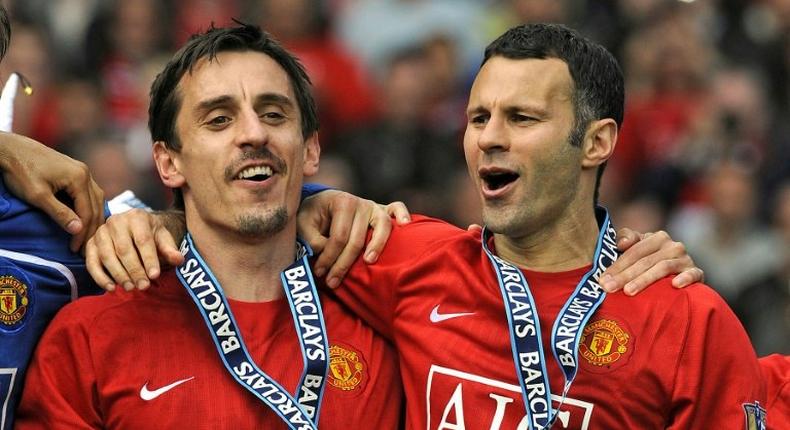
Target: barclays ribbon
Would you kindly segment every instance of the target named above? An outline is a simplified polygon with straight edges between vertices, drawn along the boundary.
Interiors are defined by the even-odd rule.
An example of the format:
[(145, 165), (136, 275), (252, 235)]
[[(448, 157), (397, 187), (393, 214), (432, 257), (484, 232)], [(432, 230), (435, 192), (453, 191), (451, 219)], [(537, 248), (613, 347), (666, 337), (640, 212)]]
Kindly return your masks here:
[[(510, 332), (511, 347), (529, 423), (529, 430), (548, 429), (556, 419), (559, 406), (555, 411), (551, 405), (551, 393), (537, 309), (527, 281), (520, 269), (495, 255), (489, 249), (487, 243), (492, 234), (486, 227), (482, 234), (482, 245), (496, 273), (503, 299)], [(578, 348), (583, 328), (606, 297), (598, 281), (602, 272), (617, 259), (616, 234), (605, 208), (596, 207), (596, 216), (600, 230), (591, 270), (584, 275), (556, 318), (552, 331), (551, 349), (563, 372), (565, 381), (562, 395), (561, 406), (577, 374)]]
[(281, 273), (281, 278), (291, 310), (302, 351), (304, 369), (297, 391), (297, 399), (293, 396), (275, 380), (259, 369), (250, 356), (244, 343), (221, 286), (194, 246), (191, 236), (188, 232), (181, 245), (181, 251), (186, 261), (176, 269), (177, 276), (197, 306), (206, 324), (225, 367), (235, 380), (273, 410), (292, 430), (317, 430), (318, 423), (328, 367), (328, 343), (321, 305), (307, 258), (313, 254), (307, 245), (297, 242), (298, 251), (296, 261)]

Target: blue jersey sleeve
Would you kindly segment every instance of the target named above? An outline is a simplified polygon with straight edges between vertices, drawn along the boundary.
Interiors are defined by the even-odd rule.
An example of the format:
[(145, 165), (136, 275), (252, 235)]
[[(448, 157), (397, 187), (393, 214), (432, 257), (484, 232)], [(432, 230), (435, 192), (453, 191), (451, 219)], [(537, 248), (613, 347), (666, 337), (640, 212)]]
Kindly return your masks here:
[(324, 191), (333, 189), (333, 188), (322, 184), (314, 183), (304, 183), (301, 192), (301, 202), (307, 198)]
[(49, 322), (60, 308), (80, 295), (95, 294), (101, 291), (91, 282), (82, 256), (69, 250), (70, 235), (45, 214), (12, 195), (0, 179), (0, 404), (2, 421), (0, 429), (4, 430), (13, 428), (14, 411), (21, 396), (21, 387), (27, 366), (37, 342)]

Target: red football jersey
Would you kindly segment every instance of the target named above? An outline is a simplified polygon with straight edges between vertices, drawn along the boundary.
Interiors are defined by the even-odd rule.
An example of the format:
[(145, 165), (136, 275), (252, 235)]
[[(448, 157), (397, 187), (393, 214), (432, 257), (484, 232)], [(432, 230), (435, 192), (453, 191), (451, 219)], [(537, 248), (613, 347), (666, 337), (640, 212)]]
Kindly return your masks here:
[[(39, 344), (28, 374), (17, 422), (18, 429), (99, 429), (177, 428), (182, 429), (264, 429), (287, 428), (279, 417), (233, 379), (223, 366), (202, 317), (174, 273), (170, 272), (148, 291), (127, 293), (122, 291), (78, 300), (64, 308), (53, 321)], [(401, 413), (402, 395), (395, 355), (388, 343), (330, 298), (324, 297), (322, 301), (329, 342), (330, 368), (319, 421), (320, 429), (378, 428), (389, 429), (398, 428)], [(287, 300), (283, 299), (262, 303), (228, 301), (249, 352), (261, 369), (294, 394), (303, 368), (301, 352)]]
[(763, 374), (763, 377), (767, 385), (767, 393), (768, 399), (766, 405), (768, 416), (768, 430), (775, 430), (790, 429), (790, 356), (785, 356), (777, 354), (773, 354), (759, 359)]
[[(526, 429), (527, 420), (512, 355), (504, 305), (493, 268), (481, 246), (479, 233), (470, 233), (431, 218), (415, 217), (411, 224), (395, 228), (385, 250), (375, 265), (356, 264), (336, 294), (373, 327), (394, 341), (399, 354), (407, 402), (407, 427), (411, 429)], [(756, 356), (744, 329), (722, 299), (706, 285), (694, 285), (681, 290), (673, 289), (668, 278), (658, 282), (636, 297), (610, 294), (585, 327), (579, 349), (579, 372), (559, 413), (554, 429), (722, 429), (745, 428), (748, 413), (743, 405), (765, 400)], [(558, 313), (589, 267), (560, 273), (541, 273), (524, 270), (537, 306), (555, 409), (558, 405), (564, 376), (548, 347), (552, 326)]]

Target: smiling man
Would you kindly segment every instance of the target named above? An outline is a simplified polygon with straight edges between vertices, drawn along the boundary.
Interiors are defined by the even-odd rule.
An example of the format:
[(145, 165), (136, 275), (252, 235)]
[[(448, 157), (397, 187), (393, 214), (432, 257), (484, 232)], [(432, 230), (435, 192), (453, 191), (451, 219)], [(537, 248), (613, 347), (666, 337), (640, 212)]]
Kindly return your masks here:
[(163, 183), (178, 190), (185, 211), (188, 234), (181, 246), (184, 263), (162, 276), (149, 292), (123, 292), (79, 300), (60, 311), (42, 339), (30, 369), (16, 428), (102, 428), (125, 429), (154, 428), (266, 428), (321, 429), (395, 428), (399, 421), (401, 392), (393, 350), (380, 338), (332, 300), (318, 300), (307, 260), (308, 249), (296, 240), (296, 215), (303, 178), (317, 172), (319, 153), (315, 107), (303, 67), (258, 27), (248, 26), (210, 30), (191, 39), (170, 61), (152, 86), (149, 124), (154, 140), (154, 158)]
[[(614, 151), (623, 111), (623, 77), (615, 60), (605, 49), (560, 25), (535, 24), (512, 28), (487, 48), (484, 62), (471, 90), (464, 146), (469, 170), (483, 203), (483, 217), (488, 227), (482, 235), (461, 230), (438, 220), (419, 216), (409, 225), (395, 228), (376, 265), (355, 264), (335, 294), (354, 312), (396, 344), (407, 401), (406, 424), (409, 429), (538, 429), (542, 428), (595, 429), (731, 428), (733, 424), (762, 423), (765, 396), (756, 359), (742, 326), (720, 298), (707, 286), (696, 284), (679, 292), (672, 289), (666, 262), (630, 265), (626, 277), (652, 279), (652, 285), (637, 298), (603, 293), (601, 276), (606, 268), (636, 261), (627, 253), (618, 256), (613, 229), (605, 210), (595, 207), (602, 168)], [(115, 261), (114, 251), (101, 261)], [(120, 229), (122, 236), (135, 229)]]
[(618, 258), (613, 227), (605, 210), (595, 206), (602, 170), (614, 151), (623, 114), (624, 86), (621, 70), (609, 51), (563, 26), (533, 23), (511, 29), (489, 45), (469, 97), (464, 148), (469, 172), (481, 198), (486, 229), (482, 235), (461, 231), (436, 220), (418, 217), (409, 225), (396, 228), (376, 265), (355, 265), (336, 294), (360, 316), (393, 341), (399, 353), (407, 401), (407, 426), (412, 429), (654, 429), (757, 428), (765, 422), (765, 395), (757, 360), (745, 331), (723, 300), (710, 288), (699, 283), (679, 291), (672, 289), (670, 277), (656, 281), (637, 297), (605, 293), (600, 286), (602, 272)]

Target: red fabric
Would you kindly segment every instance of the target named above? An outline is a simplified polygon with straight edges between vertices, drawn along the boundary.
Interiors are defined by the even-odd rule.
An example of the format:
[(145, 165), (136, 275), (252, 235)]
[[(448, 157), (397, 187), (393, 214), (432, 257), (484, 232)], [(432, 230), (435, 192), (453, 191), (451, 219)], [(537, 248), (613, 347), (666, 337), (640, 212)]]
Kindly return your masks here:
[[(65, 307), (57, 316), (43, 337), (29, 370), (16, 429), (104, 428), (109, 429), (221, 429), (286, 428), (279, 418), (255, 397), (236, 383), (223, 367), (203, 321), (192, 301), (172, 273), (149, 291), (130, 293), (121, 292), (81, 299)], [(325, 298), (322, 302), (326, 319), (330, 348), (337, 345), (357, 358), (345, 358), (361, 379), (346, 385), (347, 391), (330, 384), (326, 387), (319, 423), (321, 429), (397, 428), (401, 408), (401, 394), (393, 350), (357, 319), (351, 317), (333, 300)], [(262, 369), (293, 393), (302, 370), (302, 358), (287, 302), (283, 299), (264, 303), (231, 302), (232, 310), (251, 356)], [(150, 401), (143, 401), (139, 394), (145, 383), (152, 390), (189, 377), (194, 377)]]
[(676, 154), (680, 145), (684, 143), (696, 114), (700, 107), (701, 98), (700, 94), (684, 94), (678, 95), (666, 94), (644, 99), (628, 100), (622, 129), (619, 134), (616, 155), (611, 162), (617, 166), (622, 176), (620, 180), (627, 184), (634, 180), (637, 175), (646, 169), (667, 164)]
[[(337, 295), (358, 314), (395, 342), (399, 354), (407, 401), (407, 429), (429, 428), (506, 429), (523, 428), (525, 413), (515, 372), (503, 303), (493, 269), (481, 248), (478, 234), (463, 231), (436, 220), (417, 216), (410, 225), (395, 228), (384, 251), (376, 265), (355, 264)], [(672, 288), (667, 277), (632, 299), (619, 293), (608, 296), (587, 327), (599, 327), (585, 336), (584, 347), (594, 363), (579, 355), (580, 370), (565, 402), (557, 428), (584, 429), (670, 429), (735, 428), (745, 420), (744, 403), (763, 402), (764, 394), (758, 363), (745, 331), (723, 300), (707, 286), (696, 285), (680, 290)], [(588, 267), (554, 274), (525, 271), (536, 301), (545, 346), (555, 317)], [(553, 393), (560, 394), (563, 380), (559, 366), (547, 349), (548, 369)], [(434, 323), (429, 317), (437, 305), (439, 314), (474, 313)], [(606, 336), (613, 340), (607, 353)]]
[(786, 356), (774, 354), (769, 356), (760, 358), (759, 360), (767, 386), (768, 400), (766, 404), (768, 429), (771, 430), (790, 429), (790, 356)]
[(331, 39), (317, 37), (298, 41), (288, 41), (287, 46), (302, 62), (312, 81), (320, 115), (322, 136), (331, 135), (352, 126), (357, 126), (374, 117), (376, 112), (375, 93), (362, 67), (356, 58), (349, 54), (337, 43)]
[[(61, 119), (57, 112), (58, 95), (53, 88), (40, 88), (36, 87), (35, 99), (32, 102), (33, 106), (30, 111), (29, 132), (24, 134), (53, 148), (62, 136), (62, 132)], [(19, 95), (19, 98), (26, 96)], [(16, 132), (21, 132), (24, 130), (19, 130)]]
[(121, 127), (129, 127), (139, 122), (144, 122), (147, 118), (148, 99), (143, 98), (144, 93), (139, 90), (143, 87), (140, 65), (120, 56), (113, 56), (102, 65), (102, 79), (104, 86), (105, 102), (109, 119)]

